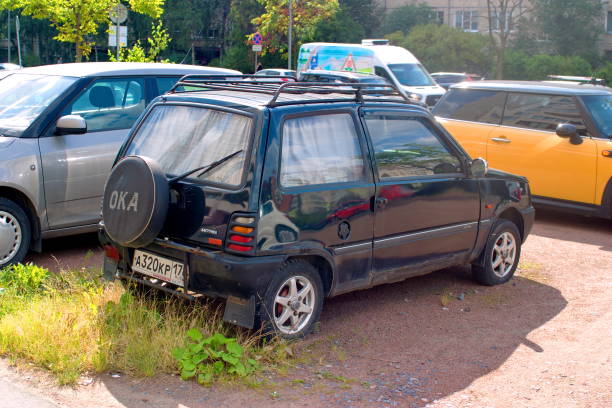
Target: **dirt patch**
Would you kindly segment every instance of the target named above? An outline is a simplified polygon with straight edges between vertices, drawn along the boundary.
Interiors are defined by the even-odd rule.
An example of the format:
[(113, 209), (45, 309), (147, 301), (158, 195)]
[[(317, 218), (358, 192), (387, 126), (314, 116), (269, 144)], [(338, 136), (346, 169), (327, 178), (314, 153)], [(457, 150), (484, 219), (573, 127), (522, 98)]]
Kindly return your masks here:
[[(466, 268), (447, 269), (430, 275), (333, 298), (325, 303), (320, 332), (294, 345), (296, 361), (278, 373), (264, 373), (253, 385), (234, 384), (205, 388), (170, 375), (144, 380), (102, 375), (89, 385), (68, 389), (50, 385), (38, 386), (38, 376), (32, 376), (29, 385), (67, 407), (273, 407), (520, 407), (612, 407), (612, 348), (610, 298), (610, 266), (612, 262), (612, 222), (540, 211), (533, 232), (524, 247), (521, 268), (515, 279), (499, 287), (483, 287), (471, 282)], [(16, 371), (4, 369), (2, 374), (17, 379)]]

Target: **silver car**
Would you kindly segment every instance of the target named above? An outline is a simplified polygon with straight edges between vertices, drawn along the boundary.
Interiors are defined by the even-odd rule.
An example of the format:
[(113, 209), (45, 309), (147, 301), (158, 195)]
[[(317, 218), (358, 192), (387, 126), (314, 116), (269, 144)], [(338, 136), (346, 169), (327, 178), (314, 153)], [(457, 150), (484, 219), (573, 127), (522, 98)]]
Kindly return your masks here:
[(22, 261), (29, 249), (41, 251), (42, 239), (47, 238), (95, 231), (100, 217), (100, 201), (106, 179), (118, 150), (132, 125), (154, 97), (167, 91), (184, 74), (241, 74), (237, 71), (215, 68), (168, 64), (113, 63), (79, 63), (44, 66), (19, 70), (0, 81), (0, 267)]

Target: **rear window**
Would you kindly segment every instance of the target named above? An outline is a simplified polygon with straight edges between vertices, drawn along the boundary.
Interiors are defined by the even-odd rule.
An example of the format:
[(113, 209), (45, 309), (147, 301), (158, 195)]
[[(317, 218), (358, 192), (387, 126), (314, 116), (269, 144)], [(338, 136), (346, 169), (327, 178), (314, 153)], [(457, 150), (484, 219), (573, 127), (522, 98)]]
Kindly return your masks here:
[(446, 118), (460, 120), (493, 124), (500, 124), (505, 102), (505, 93), (497, 91), (462, 89), (451, 89), (440, 101), (436, 106), (434, 110), (434, 115)]
[[(178, 175), (202, 166), (205, 166), (241, 150), (243, 151), (199, 178), (201, 180), (221, 185), (240, 186), (243, 177), (245, 160), (253, 119), (243, 115), (210, 109), (177, 105), (159, 105), (150, 112), (128, 146), (126, 155), (138, 155), (147, 156), (155, 160), (168, 175)], [(198, 179), (198, 171), (189, 178)]]

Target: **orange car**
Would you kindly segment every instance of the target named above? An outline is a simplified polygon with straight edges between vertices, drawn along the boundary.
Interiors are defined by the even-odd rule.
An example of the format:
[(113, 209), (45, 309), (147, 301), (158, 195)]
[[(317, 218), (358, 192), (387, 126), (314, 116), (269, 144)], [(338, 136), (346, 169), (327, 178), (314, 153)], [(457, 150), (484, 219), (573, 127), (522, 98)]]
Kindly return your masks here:
[(529, 180), (535, 203), (589, 215), (612, 218), (612, 89), (601, 86), (564, 84), (539, 82), (497, 81), (476, 81), (454, 85), (436, 106), (434, 112), (438, 120), (472, 156), (485, 158), (493, 168), (525, 176)]

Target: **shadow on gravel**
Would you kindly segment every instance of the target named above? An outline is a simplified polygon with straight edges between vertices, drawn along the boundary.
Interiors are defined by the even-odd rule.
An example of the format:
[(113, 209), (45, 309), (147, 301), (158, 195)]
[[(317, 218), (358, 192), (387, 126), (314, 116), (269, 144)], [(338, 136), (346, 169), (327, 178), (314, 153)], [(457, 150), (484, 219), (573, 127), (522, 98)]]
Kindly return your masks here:
[(588, 217), (549, 210), (537, 209), (536, 214), (536, 222), (532, 231), (532, 234), (545, 237), (600, 246), (601, 250), (612, 251), (612, 220), (608, 220), (600, 218)]
[(53, 271), (72, 269), (84, 267), (101, 268), (102, 264), (102, 253), (96, 233), (92, 233), (44, 240), (42, 253), (29, 252), (24, 262), (32, 262)]
[[(253, 390), (240, 385), (206, 388), (168, 376), (140, 381), (124, 378), (115, 379), (105, 375), (101, 380), (115, 399), (128, 408), (153, 407), (170, 408), (235, 407), (423, 407), (429, 402), (463, 390), (474, 381), (498, 369), (514, 352), (535, 353), (546, 351), (543, 346), (528, 340), (529, 334), (553, 318), (565, 308), (567, 302), (556, 288), (521, 276), (499, 287), (482, 287), (471, 282), (465, 268), (452, 268), (429, 275), (329, 299), (325, 304), (320, 332), (295, 345), (296, 354), (304, 359), (285, 375), (266, 374), (270, 385)], [(441, 305), (441, 298), (445, 295), (450, 301), (445, 308)]]

